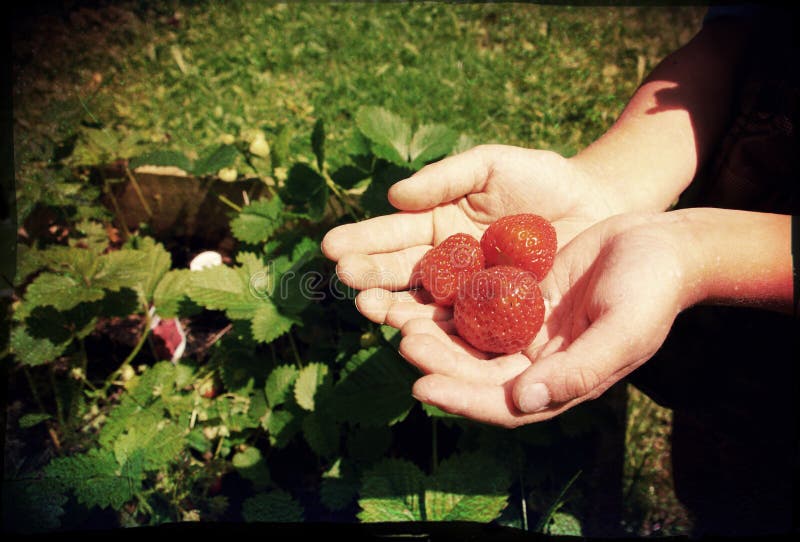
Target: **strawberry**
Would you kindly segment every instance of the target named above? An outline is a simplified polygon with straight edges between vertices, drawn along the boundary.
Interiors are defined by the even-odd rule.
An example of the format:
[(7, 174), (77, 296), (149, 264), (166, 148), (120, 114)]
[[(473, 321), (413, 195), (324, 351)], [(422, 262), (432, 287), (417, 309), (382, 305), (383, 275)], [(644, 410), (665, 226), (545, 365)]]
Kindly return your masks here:
[(555, 229), (549, 221), (542, 217), (534, 214), (518, 214), (503, 217), (491, 224), (485, 231), (481, 239), (481, 246), (485, 256), (487, 266), (506, 265), (515, 266), (533, 273), (540, 282), (552, 266), (557, 248), (557, 242)]
[(463, 233), (457, 233), (449, 237), (425, 254), (420, 262), (419, 269), (423, 286), (432, 296), (439, 305), (452, 305), (459, 285), (463, 284), (472, 274), (483, 269), (485, 263), (480, 244), (474, 237)]
[(488, 268), (473, 274), (468, 281), (459, 288), (454, 305), (454, 322), (459, 335), (474, 347), (485, 352), (508, 354), (518, 352), (529, 346), (542, 326), (545, 312), (543, 298), (534, 274), (519, 268), (501, 265)]

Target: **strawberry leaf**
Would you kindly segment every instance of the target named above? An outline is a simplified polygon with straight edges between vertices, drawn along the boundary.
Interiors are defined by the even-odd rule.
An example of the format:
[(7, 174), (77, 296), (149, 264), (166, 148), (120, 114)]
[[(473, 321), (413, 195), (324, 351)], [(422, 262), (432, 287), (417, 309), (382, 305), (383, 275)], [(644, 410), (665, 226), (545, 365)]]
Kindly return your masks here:
[(425, 482), (426, 478), (424, 473), (414, 464), (406, 460), (393, 458), (384, 460), (365, 472), (363, 476), (358, 503), (361, 509), (358, 515), (358, 519), (363, 522), (421, 521), (426, 519), (423, 511)]

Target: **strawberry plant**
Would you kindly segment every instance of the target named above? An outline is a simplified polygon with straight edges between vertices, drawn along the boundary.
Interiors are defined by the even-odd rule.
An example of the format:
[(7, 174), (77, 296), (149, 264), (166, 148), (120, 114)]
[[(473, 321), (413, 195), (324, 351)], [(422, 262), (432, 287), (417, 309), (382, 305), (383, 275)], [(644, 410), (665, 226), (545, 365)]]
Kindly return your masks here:
[[(365, 107), (356, 111), (354, 135), (343, 143), (348, 163), (332, 165), (327, 158), (326, 126), (321, 119), (310, 125), (309, 154), (290, 154), (286, 131), (269, 138), (263, 133), (209, 147), (193, 157), (179, 151), (142, 149), (102, 137), (103, 127), (85, 129), (71, 154), (57, 163), (64, 184), (78, 187), (59, 198), (43, 198), (22, 215), (6, 363), (14, 392), (9, 412), (10, 441), (3, 492), (5, 521), (16, 531), (155, 524), (186, 521), (311, 522), (476, 521), (532, 529), (551, 508), (562, 482), (572, 474), (562, 467), (531, 469), (531, 462), (548, 460), (551, 445), (565, 434), (557, 421), (502, 434), (416, 403), (409, 392), (418, 373), (397, 354), (398, 330), (369, 323), (354, 310), (354, 292), (338, 281), (330, 263), (320, 255), (319, 242), (332, 225), (390, 212), (387, 187), (456, 148), (458, 134), (439, 124), (414, 125), (383, 108)], [(126, 224), (120, 186), (138, 190), (133, 203), (153, 210), (158, 203), (144, 188), (142, 172), (153, 167), (185, 172), (187, 184), (199, 179), (208, 185), (205, 212), (226, 215), (223, 237), (186, 247), (184, 239), (144, 223)], [(186, 332), (186, 348), (167, 359), (156, 323), (175, 319)], [(479, 242), (456, 246), (471, 271), (484, 267)], [(219, 252), (209, 265), (190, 270), (188, 258), (207, 249)], [(557, 532), (565, 511), (548, 515), (540, 531)], [(236, 182), (239, 195), (216, 188)], [(455, 288), (465, 277), (448, 277), (445, 282)], [(592, 433), (572, 426), (575, 438)], [(110, 173), (108, 163), (116, 164), (119, 178)], [(568, 505), (579, 511), (580, 499)]]

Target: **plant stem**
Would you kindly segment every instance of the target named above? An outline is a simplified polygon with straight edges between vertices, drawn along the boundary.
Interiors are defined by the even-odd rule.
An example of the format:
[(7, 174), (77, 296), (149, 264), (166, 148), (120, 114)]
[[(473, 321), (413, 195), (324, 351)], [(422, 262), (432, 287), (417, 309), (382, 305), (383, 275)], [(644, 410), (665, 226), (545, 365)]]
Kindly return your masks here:
[(297, 364), (301, 369), (304, 365), (300, 356), (299, 351), (296, 344), (292, 333), (290, 331), (288, 334), (289, 341)]
[(523, 530), (527, 532), (529, 528), (528, 522), (527, 503), (525, 493), (524, 479), (523, 474), (520, 468), (519, 478), (520, 484), (521, 510), (522, 514)]
[(151, 218), (153, 215), (152, 211), (144, 196), (140, 186), (134, 175), (126, 164), (125, 168), (125, 172), (135, 191), (139, 200), (147, 214), (148, 218)]
[(134, 348), (116, 370), (110, 374), (105, 383), (103, 390), (106, 391), (116, 378), (116, 377), (122, 373), (125, 367), (130, 365), (130, 364), (137, 355), (147, 340), (150, 333), (151, 321), (149, 310), (145, 307), (144, 315), (145, 323), (141, 336)]
[(121, 227), (126, 239), (130, 238), (131, 234), (129, 230), (125, 221), (117, 200), (113, 193), (113, 191), (107, 179), (103, 176), (104, 191), (108, 196), (111, 201), (117, 220)]
[(354, 221), (358, 221), (359, 220), (354, 210), (347, 200), (329, 174), (327, 168), (323, 168), (321, 173), (327, 185), (335, 196), (342, 204), (347, 212)]
[(230, 207), (234, 210), (238, 212), (242, 212), (242, 207), (236, 204), (224, 195), (218, 195), (219, 200), (221, 201)]

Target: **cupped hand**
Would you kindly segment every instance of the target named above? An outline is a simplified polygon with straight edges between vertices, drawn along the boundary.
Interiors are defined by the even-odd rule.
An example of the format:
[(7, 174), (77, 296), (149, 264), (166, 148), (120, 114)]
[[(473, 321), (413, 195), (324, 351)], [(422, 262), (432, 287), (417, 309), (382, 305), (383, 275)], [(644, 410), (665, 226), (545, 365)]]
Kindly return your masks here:
[(685, 231), (679, 213), (661, 213), (657, 215), (620, 215), (606, 220), (584, 231), (558, 253), (551, 271), (540, 284), (547, 307), (544, 325), (531, 346), (521, 353), (494, 357), (474, 349), (458, 337), (447, 314), (410, 319), (403, 326), (400, 353), (425, 374), (414, 385), (413, 394), (418, 399), (449, 412), (494, 425), (513, 427), (550, 418), (584, 401), (597, 397), (651, 357), (663, 343), (677, 314), (696, 297), (695, 285), (687, 273)]
[(414, 269), (425, 252), (454, 233), (468, 233), (479, 239), (488, 225), (503, 216), (520, 213), (536, 213), (550, 220), (556, 229), (559, 246), (563, 246), (582, 230), (614, 212), (608, 197), (585, 171), (569, 160), (553, 152), (500, 145), (483, 145), (427, 166), (412, 176), (393, 185), (388, 194), (389, 200), (400, 212), (338, 227), (328, 232), (321, 245), (326, 257), (338, 262), (337, 275), (348, 286), (362, 291), (356, 299), (359, 310), (371, 320), (400, 327), (412, 317), (447, 317), (448, 312), (431, 304), (431, 299), (423, 292), (412, 290), (418, 283)]

